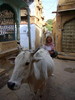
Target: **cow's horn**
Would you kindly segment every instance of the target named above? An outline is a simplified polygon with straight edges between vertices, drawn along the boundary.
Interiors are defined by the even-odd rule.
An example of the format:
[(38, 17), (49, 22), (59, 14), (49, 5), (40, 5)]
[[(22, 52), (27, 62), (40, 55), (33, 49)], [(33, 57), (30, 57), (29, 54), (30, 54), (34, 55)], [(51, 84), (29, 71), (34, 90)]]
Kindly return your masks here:
[(39, 47), (37, 48), (30, 53), (33, 55), (41, 48)]

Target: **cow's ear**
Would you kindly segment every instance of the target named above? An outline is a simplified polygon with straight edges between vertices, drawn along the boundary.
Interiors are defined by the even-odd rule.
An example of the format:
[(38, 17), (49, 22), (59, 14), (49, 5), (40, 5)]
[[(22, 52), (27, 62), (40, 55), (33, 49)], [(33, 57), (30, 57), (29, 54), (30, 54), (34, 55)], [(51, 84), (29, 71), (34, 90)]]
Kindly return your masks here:
[(37, 62), (43, 59), (41, 58), (43, 57), (32, 57), (32, 62)]
[(9, 60), (11, 64), (15, 64), (15, 57), (11, 57), (7, 59)]

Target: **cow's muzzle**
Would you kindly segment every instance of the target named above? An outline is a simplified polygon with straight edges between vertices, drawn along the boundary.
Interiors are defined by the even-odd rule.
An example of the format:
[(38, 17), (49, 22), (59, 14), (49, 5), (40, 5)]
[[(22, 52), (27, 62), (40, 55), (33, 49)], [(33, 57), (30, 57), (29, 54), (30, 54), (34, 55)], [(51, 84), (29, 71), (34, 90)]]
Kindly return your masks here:
[(9, 89), (14, 90), (15, 83), (9, 82), (7, 82), (7, 85)]

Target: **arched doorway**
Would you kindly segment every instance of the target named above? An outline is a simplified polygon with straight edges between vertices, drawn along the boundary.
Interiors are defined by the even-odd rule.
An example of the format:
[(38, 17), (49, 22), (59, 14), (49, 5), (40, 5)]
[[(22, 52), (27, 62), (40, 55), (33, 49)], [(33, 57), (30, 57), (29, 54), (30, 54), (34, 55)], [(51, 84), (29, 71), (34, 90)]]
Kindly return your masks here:
[(3, 4), (1, 5), (0, 6), (0, 42), (4, 41), (8, 41), (15, 40), (15, 14), (13, 9), (11, 8), (13, 7), (9, 7), (11, 6), (7, 4)]
[(62, 35), (62, 52), (64, 52), (75, 53), (75, 19), (73, 19), (69, 21), (64, 24), (64, 29)]

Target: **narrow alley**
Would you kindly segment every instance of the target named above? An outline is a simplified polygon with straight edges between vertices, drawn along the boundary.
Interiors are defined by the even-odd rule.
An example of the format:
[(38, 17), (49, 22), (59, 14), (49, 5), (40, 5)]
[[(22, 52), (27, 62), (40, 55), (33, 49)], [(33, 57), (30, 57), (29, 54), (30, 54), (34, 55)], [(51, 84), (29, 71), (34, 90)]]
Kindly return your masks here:
[[(43, 95), (40, 99), (41, 100), (75, 100), (75, 61), (66, 60), (54, 59), (55, 65), (54, 71), (54, 75), (50, 78), (48, 79), (47, 83), (47, 87), (44, 89), (43, 94)], [(9, 99), (14, 100), (33, 100), (33, 94), (34, 93), (31, 93), (27, 84), (22, 84), (21, 88), (20, 89), (15, 91), (11, 91), (10, 88), (9, 90), (7, 86), (6, 83), (4, 87), (0, 89), (0, 100), (11, 100)], [(39, 96), (40, 95), (36, 95), (35, 99), (34, 100), (39, 100)], [(11, 76), (12, 70), (9, 75)]]

